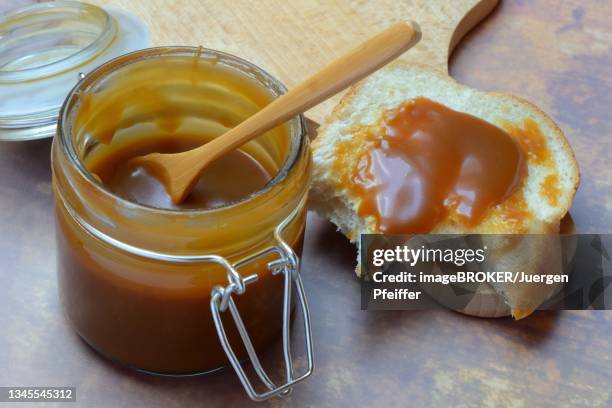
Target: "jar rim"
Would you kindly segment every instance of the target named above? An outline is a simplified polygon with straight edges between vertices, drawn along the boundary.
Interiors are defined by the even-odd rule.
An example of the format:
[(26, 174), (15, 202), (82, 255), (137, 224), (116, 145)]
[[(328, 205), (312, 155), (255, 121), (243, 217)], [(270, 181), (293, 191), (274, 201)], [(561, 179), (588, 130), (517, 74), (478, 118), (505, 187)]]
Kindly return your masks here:
[[(67, 0), (56, 0), (58, 1), (37, 3), (12, 10), (5, 14), (3, 19), (0, 23), (0, 32), (6, 25), (9, 35), (16, 30), (10, 25), (21, 24), (29, 18), (36, 18), (38, 13), (58, 12), (67, 11), (79, 13), (85, 13), (96, 18), (100, 31), (97, 37), (86, 46), (71, 54), (59, 59), (44, 64), (22, 69), (10, 70), (0, 69), (0, 82), (17, 82), (35, 80), (54, 75), (77, 67), (94, 56), (110, 44), (115, 35), (115, 27), (112, 17), (103, 9), (91, 4)], [(46, 16), (47, 20), (52, 17)], [(37, 19), (37, 23), (42, 22)]]
[(292, 123), (290, 136), (291, 140), (290, 152), (276, 175), (261, 188), (252, 193), (232, 202), (217, 207), (200, 209), (175, 209), (161, 208), (135, 202), (124, 198), (109, 190), (86, 169), (85, 165), (77, 153), (72, 135), (72, 126), (68, 116), (78, 104), (79, 94), (93, 86), (100, 80), (115, 71), (143, 59), (170, 56), (193, 56), (198, 58), (209, 57), (221, 62), (237, 64), (230, 66), (236, 69), (240, 66), (258, 74), (268, 85), (272, 85), (279, 96), (287, 92), (287, 88), (278, 80), (262, 68), (244, 59), (228, 53), (202, 47), (180, 46), (147, 48), (122, 55), (107, 62), (98, 67), (85, 76), (73, 87), (61, 107), (58, 122), (58, 139), (63, 150), (67, 152), (68, 158), (78, 171), (79, 175), (99, 192), (131, 208), (153, 213), (170, 215), (177, 214), (203, 215), (212, 214), (245, 204), (264, 194), (285, 180), (295, 166), (304, 148), (304, 141), (306, 137), (306, 126), (304, 117), (301, 113), (288, 121)]

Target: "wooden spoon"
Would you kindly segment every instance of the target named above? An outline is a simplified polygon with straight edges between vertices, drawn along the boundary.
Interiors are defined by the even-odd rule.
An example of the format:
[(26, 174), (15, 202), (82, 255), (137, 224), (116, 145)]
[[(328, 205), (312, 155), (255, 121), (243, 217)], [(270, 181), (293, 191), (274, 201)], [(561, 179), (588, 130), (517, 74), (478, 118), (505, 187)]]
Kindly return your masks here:
[(274, 101), (258, 112), (224, 134), (201, 146), (192, 150), (173, 154), (154, 153), (132, 159), (133, 163), (144, 167), (163, 184), (167, 192), (175, 204), (182, 202), (190, 193), (203, 171), (212, 161), (237, 148), (254, 138), (321, 102), (365, 77), (388, 63), (416, 44), (421, 38), (420, 29), (416, 23), (399, 22), (394, 24), (387, 29), (363, 43), (355, 49), (324, 68), (314, 75)]

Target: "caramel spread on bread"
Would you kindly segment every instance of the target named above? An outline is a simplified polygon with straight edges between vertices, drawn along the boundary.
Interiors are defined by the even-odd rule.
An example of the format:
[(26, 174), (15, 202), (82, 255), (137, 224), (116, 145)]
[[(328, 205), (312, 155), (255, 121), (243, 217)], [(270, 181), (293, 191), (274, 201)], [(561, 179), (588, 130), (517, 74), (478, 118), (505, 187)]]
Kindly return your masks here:
[[(371, 75), (350, 90), (320, 127), (313, 145), (313, 180), (310, 195), (312, 209), (331, 221), (358, 247), (361, 234), (393, 233), (476, 234), (545, 234), (558, 232), (560, 221), (569, 209), (580, 179), (579, 169), (571, 149), (561, 130), (545, 113), (531, 103), (513, 95), (481, 92), (461, 85), (444, 73), (425, 65), (397, 61)], [(493, 288), (517, 319), (527, 315), (552, 294), (549, 287), (501, 284)], [(529, 247), (519, 260), (514, 250), (504, 255), (505, 259), (537, 273), (558, 274), (559, 270), (551, 266), (551, 259), (542, 248)]]
[(526, 171), (525, 158), (520, 146), (503, 130), (477, 117), (452, 110), (440, 104), (425, 98), (418, 98), (397, 108), (385, 112), (378, 125), (371, 130), (368, 145), (349, 180), (349, 187), (362, 199), (357, 212), (362, 216), (371, 216), (375, 218), (381, 232), (392, 234), (429, 232), (452, 212), (461, 223), (471, 226), (479, 223), (491, 207), (508, 199), (518, 188)]

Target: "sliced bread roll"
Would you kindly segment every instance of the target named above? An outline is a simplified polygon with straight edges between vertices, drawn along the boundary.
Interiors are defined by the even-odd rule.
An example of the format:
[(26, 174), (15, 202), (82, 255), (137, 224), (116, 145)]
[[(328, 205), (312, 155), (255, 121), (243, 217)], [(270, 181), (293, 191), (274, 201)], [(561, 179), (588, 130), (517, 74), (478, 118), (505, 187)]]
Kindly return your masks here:
[[(453, 110), (473, 115), (506, 130), (518, 143), (526, 158), (527, 170), (520, 188), (505, 201), (490, 208), (480, 223), (468, 227), (451, 212), (430, 231), (414, 231), (420, 233), (486, 233), (490, 234), (521, 233), (556, 233), (559, 229), (559, 223), (570, 207), (579, 182), (579, 171), (574, 155), (561, 130), (548, 116), (528, 101), (506, 94), (481, 92), (462, 85), (445, 74), (430, 67), (398, 61), (368, 77), (349, 91), (322, 125), (313, 144), (314, 174), (311, 192), (311, 206), (321, 215), (332, 221), (352, 242), (357, 244), (361, 233), (380, 233), (375, 217), (358, 215), (362, 198), (351, 189), (348, 181), (367, 148), (366, 133), (379, 122), (384, 112), (418, 98), (425, 98), (444, 105)], [(522, 309), (515, 317), (523, 317), (531, 312), (526, 309), (533, 309), (545, 299), (538, 299), (521, 302), (521, 286), (507, 287), (496, 285), (495, 289), (506, 301), (513, 310)], [(527, 296), (535, 296), (531, 287)], [(544, 264), (541, 259), (533, 262)]]

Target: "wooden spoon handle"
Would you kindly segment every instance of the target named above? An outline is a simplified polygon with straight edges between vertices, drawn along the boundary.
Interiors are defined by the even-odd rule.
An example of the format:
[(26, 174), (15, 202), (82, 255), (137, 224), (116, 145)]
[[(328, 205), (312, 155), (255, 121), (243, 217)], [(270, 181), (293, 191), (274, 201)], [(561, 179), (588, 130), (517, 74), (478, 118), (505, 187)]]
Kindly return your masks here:
[(394, 24), (387, 29), (363, 43), (347, 54), (341, 57), (271, 103), (263, 109), (226, 133), (204, 145), (209, 154), (209, 162), (242, 145), (254, 137), (263, 133), (288, 120), (297, 114), (305, 111), (335, 94), (380, 68), (403, 53), (417, 43), (421, 36), (420, 29), (416, 23), (399, 22)]

